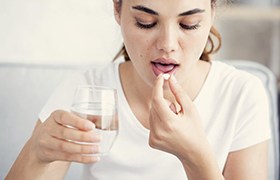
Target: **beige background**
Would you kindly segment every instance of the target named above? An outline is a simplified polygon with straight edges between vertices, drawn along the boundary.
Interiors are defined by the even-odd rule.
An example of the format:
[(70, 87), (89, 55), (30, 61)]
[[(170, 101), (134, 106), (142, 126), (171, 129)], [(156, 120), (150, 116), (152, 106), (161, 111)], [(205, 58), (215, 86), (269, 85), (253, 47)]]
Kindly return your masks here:
[[(8, 62), (61, 64), (65, 63), (72, 64), (90, 64), (95, 63), (100, 64), (110, 62), (120, 47), (122, 40), (119, 29), (113, 18), (112, 0), (62, 0), (58, 1), (54, 0), (40, 0), (42, 1), (30, 0), (23, 1), (17, 0), (4, 0), (0, 2), (0, 62)], [(280, 74), (280, 8), (272, 8), (264, 4), (266, 0), (258, 0), (255, 6), (241, 6), (237, 7), (232, 4), (230, 8), (221, 7), (218, 9), (216, 23), (223, 37), (223, 45), (221, 51), (214, 57), (218, 59), (245, 59), (259, 62), (269, 67), (279, 78)], [(247, 4), (252, 3), (248, 0), (237, 0), (236, 2)]]

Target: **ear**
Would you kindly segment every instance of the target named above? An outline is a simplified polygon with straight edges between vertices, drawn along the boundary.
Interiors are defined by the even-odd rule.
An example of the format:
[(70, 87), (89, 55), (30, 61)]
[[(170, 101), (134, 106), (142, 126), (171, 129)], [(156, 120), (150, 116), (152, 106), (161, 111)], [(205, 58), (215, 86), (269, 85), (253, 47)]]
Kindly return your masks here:
[(120, 0), (113, 0), (114, 8), (114, 16), (116, 21), (120, 26), (120, 11), (121, 9), (120, 4)]

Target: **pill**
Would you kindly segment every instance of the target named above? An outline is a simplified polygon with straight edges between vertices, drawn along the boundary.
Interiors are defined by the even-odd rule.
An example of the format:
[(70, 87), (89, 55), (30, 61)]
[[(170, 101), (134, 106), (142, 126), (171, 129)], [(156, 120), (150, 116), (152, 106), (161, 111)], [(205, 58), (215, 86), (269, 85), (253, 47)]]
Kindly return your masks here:
[(163, 78), (166, 80), (168, 80), (170, 78), (170, 74), (163, 74)]

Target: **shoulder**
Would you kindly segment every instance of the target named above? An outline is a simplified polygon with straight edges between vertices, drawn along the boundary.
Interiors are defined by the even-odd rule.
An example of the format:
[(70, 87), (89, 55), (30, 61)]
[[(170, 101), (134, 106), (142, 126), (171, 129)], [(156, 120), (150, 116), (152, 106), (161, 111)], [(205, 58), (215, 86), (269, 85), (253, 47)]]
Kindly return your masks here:
[(232, 65), (228, 64), (224, 62), (218, 61), (214, 61), (213, 64), (213, 73), (215, 77), (215, 78), (220, 79), (221, 84), (228, 85), (226, 86), (232, 85), (233, 87), (233, 84), (235, 88), (244, 88), (252, 86), (252, 87), (257, 86), (263, 87), (263, 84), (260, 78), (244, 70), (240, 69), (237, 68)]
[(266, 140), (270, 137), (270, 128), (269, 121), (270, 115), (269, 104), (269, 100), (267, 91), (263, 81), (259, 77), (244, 70), (239, 69), (231, 65), (227, 64), (223, 62), (216, 61), (212, 64), (214, 65), (215, 75), (216, 78), (221, 78), (215, 89), (216, 93), (218, 99), (217, 102), (223, 104), (226, 109), (226, 114), (230, 114), (227, 123), (232, 123), (234, 131), (234, 135), (233, 140), (231, 147), (231, 151), (239, 150), (248, 147)]
[(260, 78), (246, 71), (236, 68), (232, 65), (227, 64), (216, 60), (213, 64), (213, 70), (212, 74), (213, 78), (212, 77), (213, 91), (218, 99), (218, 96), (221, 101), (228, 100), (232, 102), (233, 104), (237, 105), (237, 103), (240, 105), (249, 107), (254, 104), (262, 104), (263, 102), (267, 102), (267, 93), (265, 89), (264, 84)]

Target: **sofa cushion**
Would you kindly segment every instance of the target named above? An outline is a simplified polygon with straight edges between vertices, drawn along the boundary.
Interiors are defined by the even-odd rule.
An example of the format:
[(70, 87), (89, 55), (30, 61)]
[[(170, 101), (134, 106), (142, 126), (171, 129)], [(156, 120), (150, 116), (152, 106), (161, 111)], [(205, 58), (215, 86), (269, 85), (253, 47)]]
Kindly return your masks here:
[[(38, 114), (55, 87), (65, 78), (85, 69), (86, 67), (63, 66), (45, 65), (23, 64), (16, 64), (2, 63), (0, 66), (0, 112), (1, 128), (0, 133), (0, 148), (1, 146), (0, 157), (1, 161), (0, 166), (0, 179), (4, 179), (6, 175), (25, 143), (31, 135), (32, 132), (38, 118)], [(81, 170), (77, 167), (73, 168), (71, 167), (67, 177), (67, 179), (78, 179), (80, 173), (76, 173)]]

